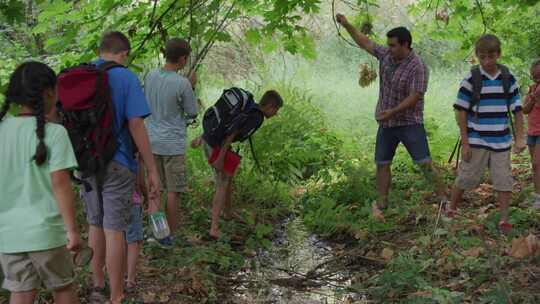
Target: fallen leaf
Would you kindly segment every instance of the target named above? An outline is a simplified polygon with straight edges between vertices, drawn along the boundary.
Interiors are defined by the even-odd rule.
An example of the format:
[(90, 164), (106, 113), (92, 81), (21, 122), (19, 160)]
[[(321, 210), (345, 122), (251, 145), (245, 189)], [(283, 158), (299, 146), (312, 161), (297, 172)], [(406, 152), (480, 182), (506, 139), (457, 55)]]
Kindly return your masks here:
[(394, 254), (394, 252), (393, 250), (388, 248), (384, 248), (382, 251), (381, 256), (385, 261), (390, 261), (392, 258)]
[(144, 304), (145, 303), (152, 303), (156, 301), (156, 295), (152, 292), (147, 292), (149, 293), (144, 293), (142, 296)]
[(376, 219), (381, 221), (385, 221), (385, 218), (382, 212), (378, 207), (375, 201), (374, 203), (373, 201), (372, 206), (372, 216)]
[(514, 238), (512, 241), (512, 246), (510, 254), (513, 257), (519, 259), (529, 256), (529, 248), (528, 246), (526, 237), (520, 237), (518, 238)]
[(169, 295), (163, 294), (159, 297), (159, 301), (162, 303), (168, 303), (170, 299)]
[(479, 256), (483, 252), (483, 248), (479, 247), (473, 247), (468, 250), (464, 251), (463, 254), (465, 256), (471, 257), (475, 257), (475, 258)]
[(367, 240), (369, 235), (367, 231), (365, 230), (359, 230), (354, 233), (354, 235), (355, 239), (360, 240)]

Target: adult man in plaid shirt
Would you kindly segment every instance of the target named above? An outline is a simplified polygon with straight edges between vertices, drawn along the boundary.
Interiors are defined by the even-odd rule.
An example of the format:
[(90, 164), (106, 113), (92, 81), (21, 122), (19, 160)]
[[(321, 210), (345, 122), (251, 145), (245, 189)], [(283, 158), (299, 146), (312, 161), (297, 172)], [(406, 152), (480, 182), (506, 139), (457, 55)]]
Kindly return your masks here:
[(435, 180), (437, 187), (437, 193), (442, 200), (445, 196), (443, 185), (433, 167), (425, 130), (423, 124), (424, 95), (427, 90), (429, 74), (427, 67), (411, 48), (412, 40), (410, 32), (404, 26), (393, 29), (387, 33), (388, 47), (377, 45), (348, 22), (344, 15), (338, 14), (335, 19), (346, 29), (357, 44), (379, 60), (380, 89), (375, 118), (379, 124), (376, 143), (375, 159), (377, 166), (377, 185), (379, 196), (378, 204), (379, 208), (386, 208), (388, 204), (388, 194), (391, 183), (391, 163), (398, 145), (401, 141), (411, 156), (414, 162), (420, 166), (430, 181)]

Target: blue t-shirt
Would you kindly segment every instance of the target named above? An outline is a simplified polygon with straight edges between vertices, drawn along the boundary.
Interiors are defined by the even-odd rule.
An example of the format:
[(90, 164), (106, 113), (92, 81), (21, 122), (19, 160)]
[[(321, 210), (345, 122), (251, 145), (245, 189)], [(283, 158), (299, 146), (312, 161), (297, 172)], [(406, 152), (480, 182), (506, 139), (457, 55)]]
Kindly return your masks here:
[[(150, 111), (139, 80), (133, 72), (126, 68), (114, 68), (108, 71), (109, 83), (115, 114), (114, 132), (117, 136), (118, 146), (117, 150), (113, 158), (113, 160), (127, 167), (133, 172), (137, 172), (137, 162), (134, 158), (133, 148), (133, 144), (128, 127), (128, 120), (135, 118), (144, 118), (150, 115)], [(92, 62), (98, 66), (106, 62), (102, 58)]]

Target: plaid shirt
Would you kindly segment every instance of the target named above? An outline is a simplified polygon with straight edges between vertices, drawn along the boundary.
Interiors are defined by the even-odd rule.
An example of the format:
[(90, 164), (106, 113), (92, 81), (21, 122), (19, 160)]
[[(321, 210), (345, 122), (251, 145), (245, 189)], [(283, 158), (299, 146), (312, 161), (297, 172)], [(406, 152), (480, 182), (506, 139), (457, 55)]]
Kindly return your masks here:
[(379, 67), (380, 83), (379, 98), (376, 109), (376, 115), (383, 111), (396, 107), (413, 92), (420, 93), (422, 97), (415, 106), (396, 114), (391, 118), (378, 124), (384, 128), (423, 124), (423, 113), (424, 103), (423, 96), (427, 90), (429, 75), (427, 67), (417, 55), (412, 50), (409, 56), (400, 63), (396, 64), (392, 58), (387, 48), (377, 44), (374, 51), (375, 56), (380, 62)]

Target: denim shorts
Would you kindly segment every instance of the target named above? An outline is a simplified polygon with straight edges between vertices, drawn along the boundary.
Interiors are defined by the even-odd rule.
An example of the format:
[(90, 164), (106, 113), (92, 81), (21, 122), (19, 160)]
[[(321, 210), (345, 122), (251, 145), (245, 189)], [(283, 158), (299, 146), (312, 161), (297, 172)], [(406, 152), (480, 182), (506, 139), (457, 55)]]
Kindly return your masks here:
[(142, 208), (141, 204), (132, 204), (129, 222), (127, 230), (125, 232), (125, 237), (127, 244), (131, 244), (143, 240), (143, 229), (142, 212)]
[(533, 146), (539, 144), (540, 144), (540, 136), (534, 135), (528, 135), (527, 140), (527, 145), (529, 146)]
[(425, 130), (423, 125), (413, 125), (411, 126), (406, 126), (385, 128), (379, 127), (376, 140), (375, 159), (376, 163), (380, 165), (390, 164), (392, 161), (399, 143), (402, 142), (415, 163), (419, 164), (429, 162), (431, 161), (430, 153)]

